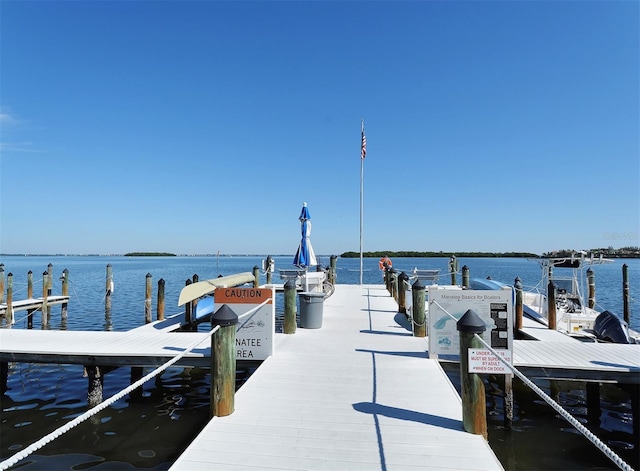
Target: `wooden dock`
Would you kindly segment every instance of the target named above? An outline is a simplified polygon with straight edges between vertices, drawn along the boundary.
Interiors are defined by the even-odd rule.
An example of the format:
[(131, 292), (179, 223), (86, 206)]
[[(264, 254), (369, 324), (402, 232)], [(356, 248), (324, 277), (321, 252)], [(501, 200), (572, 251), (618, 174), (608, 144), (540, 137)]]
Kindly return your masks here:
[(214, 418), (172, 466), (173, 470), (221, 469), (367, 469), (439, 469), (498, 470), (503, 468), (482, 436), (463, 432), (461, 400), (437, 360), (427, 359), (427, 339), (414, 337), (402, 324), (405, 315), (397, 313), (397, 305), (383, 286), (339, 285), (333, 295), (324, 302), (323, 326), (319, 329), (300, 329), (282, 339), (277, 346), (275, 355), (267, 359), (236, 393), (234, 414)]

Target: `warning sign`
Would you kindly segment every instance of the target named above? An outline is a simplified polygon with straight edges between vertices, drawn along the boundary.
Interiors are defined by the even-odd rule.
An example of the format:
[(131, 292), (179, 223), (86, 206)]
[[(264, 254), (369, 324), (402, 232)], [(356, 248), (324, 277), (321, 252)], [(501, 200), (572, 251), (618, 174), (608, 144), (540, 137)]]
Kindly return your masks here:
[(216, 310), (227, 303), (238, 317), (238, 321), (236, 333), (236, 360), (263, 360), (272, 355), (274, 350), (275, 322), (275, 289), (271, 288), (216, 288), (214, 295)]
[[(469, 373), (480, 373), (503, 374), (507, 374), (511, 373), (510, 369), (488, 349), (470, 349), (468, 351), (469, 359), (468, 363), (469, 367)], [(497, 350), (497, 353), (510, 364), (512, 363), (512, 359), (511, 350)]]

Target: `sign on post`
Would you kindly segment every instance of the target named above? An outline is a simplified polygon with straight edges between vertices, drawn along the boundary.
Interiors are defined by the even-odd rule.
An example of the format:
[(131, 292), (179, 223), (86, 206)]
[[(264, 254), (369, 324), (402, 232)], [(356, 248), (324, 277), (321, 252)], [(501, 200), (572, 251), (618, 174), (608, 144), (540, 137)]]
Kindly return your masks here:
[[(214, 292), (214, 299), (217, 309), (226, 304), (235, 312), (239, 319), (236, 334), (236, 360), (263, 360), (272, 355), (274, 351), (275, 317), (275, 288), (242, 288), (234, 287), (232, 288), (216, 288)], [(250, 314), (246, 314), (261, 304), (266, 301), (264, 305)]]
[[(462, 290), (458, 288), (447, 288), (439, 286), (430, 286), (428, 294), (429, 329), (428, 333), (429, 343), (429, 356), (436, 359), (441, 355), (453, 360), (459, 359), (460, 352), (459, 333), (457, 329), (457, 321), (471, 308), (485, 323), (486, 329), (482, 336), (483, 340), (493, 348), (510, 360), (513, 347), (513, 297), (511, 288), (505, 288), (498, 290)], [(482, 371), (473, 371), (480, 373), (499, 373), (499, 371), (489, 368), (497, 368), (505, 366), (487, 350), (483, 350), (491, 356), (493, 360), (483, 359), (484, 355), (479, 349), (473, 356), (473, 368), (487, 368)], [(472, 363), (470, 355), (470, 367)]]

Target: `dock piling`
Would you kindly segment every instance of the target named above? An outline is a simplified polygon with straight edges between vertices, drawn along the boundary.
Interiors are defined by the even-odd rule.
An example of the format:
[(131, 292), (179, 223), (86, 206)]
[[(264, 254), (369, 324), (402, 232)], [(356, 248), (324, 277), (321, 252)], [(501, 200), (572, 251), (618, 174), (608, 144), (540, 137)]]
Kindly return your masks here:
[(1, 304), (4, 300), (5, 282), (5, 275), (4, 264), (0, 263), (0, 302)]
[[(30, 269), (27, 275), (27, 298), (32, 300), (33, 296), (33, 273)], [(33, 313), (37, 309), (27, 309), (27, 328), (32, 330), (33, 326)]]
[(41, 307), (42, 319), (42, 328), (44, 329), (48, 328), (49, 318), (49, 308), (47, 304), (48, 292), (48, 273), (46, 270), (43, 274), (43, 294), (42, 292), (43, 302)]
[(487, 440), (486, 404), (484, 384), (479, 374), (469, 372), (469, 357), (468, 352), (470, 348), (483, 348), (480, 342), (474, 334), (482, 334), (486, 329), (485, 322), (470, 308), (457, 323), (460, 340), (460, 367), (461, 389), (463, 412), (463, 424), (464, 430), (474, 434), (481, 435)]
[(409, 277), (403, 270), (398, 276), (398, 312), (401, 313), (406, 314), (407, 310), (406, 309), (406, 292), (409, 288)]
[(554, 283), (551, 280), (548, 284), (547, 295), (547, 310), (548, 314), (547, 318), (548, 322), (548, 328), (554, 330), (556, 329), (556, 292)]
[[(69, 270), (65, 268), (62, 273), (62, 296), (69, 297), (69, 288), (68, 284), (69, 274)], [(61, 306), (61, 320), (65, 325), (68, 317), (68, 303), (64, 302)]]
[(514, 282), (515, 294), (515, 302), (516, 300), (515, 309), (515, 318), (514, 335), (518, 333), (522, 329), (523, 321), (523, 287), (520, 278), (516, 277)]
[(211, 412), (211, 416), (226, 416), (232, 414), (234, 409), (236, 370), (236, 326), (238, 322), (238, 316), (226, 303), (211, 316), (211, 327), (219, 326), (218, 330), (213, 334), (211, 348)]
[(273, 258), (269, 255), (266, 259), (266, 265), (265, 270), (266, 268), (266, 284), (269, 285), (272, 283), (272, 268), (274, 264)]
[(425, 303), (426, 287), (417, 279), (412, 286), (412, 329), (414, 337), (426, 337), (426, 317), (425, 313), (426, 309)]
[(164, 320), (165, 302), (165, 280), (161, 278), (158, 282), (157, 301), (157, 320)]
[(452, 255), (450, 258), (449, 265), (449, 269), (451, 276), (451, 284), (455, 286), (457, 283), (456, 274), (458, 267), (458, 262), (455, 256)]
[(254, 266), (253, 268), (254, 282), (254, 288), (258, 288), (259, 287), (260, 275), (260, 270), (258, 266)]
[(336, 268), (337, 260), (337, 256), (335, 255), (331, 255), (330, 260), (329, 281), (334, 285), (336, 284), (337, 278), (337, 272), (336, 274), (337, 266)]
[(595, 305), (595, 275), (593, 270), (590, 268), (586, 271), (588, 283), (588, 307), (593, 309)]
[(110, 317), (111, 307), (111, 299), (113, 287), (112, 265), (107, 263), (106, 269), (106, 274), (105, 297), (105, 315)]
[(469, 289), (470, 285), (470, 280), (469, 269), (467, 265), (462, 266), (462, 282), (463, 288)]
[(152, 320), (151, 312), (152, 306), (152, 276), (149, 272), (146, 275), (145, 305), (145, 323), (149, 324)]
[(628, 268), (627, 264), (623, 264), (622, 268), (623, 280), (623, 320), (629, 324), (630, 320), (630, 292), (628, 274)]
[(284, 285), (284, 319), (283, 332), (286, 334), (294, 334), (296, 331), (296, 291), (295, 280), (289, 279)]
[(7, 308), (5, 318), (6, 325), (10, 328), (14, 322), (13, 315), (13, 309), (12, 305), (13, 301), (13, 274), (10, 272), (7, 276), (7, 301), (6, 299)]

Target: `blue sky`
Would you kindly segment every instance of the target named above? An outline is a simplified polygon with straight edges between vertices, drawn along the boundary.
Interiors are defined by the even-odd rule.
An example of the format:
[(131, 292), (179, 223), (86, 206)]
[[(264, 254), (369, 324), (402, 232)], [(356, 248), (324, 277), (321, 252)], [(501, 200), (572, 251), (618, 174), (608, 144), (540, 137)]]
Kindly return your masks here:
[(0, 184), (0, 253), (124, 253), (132, 251), (165, 251), (183, 254), (294, 254), (300, 239), (299, 211), (306, 200), (314, 223), (311, 238), (316, 253), (325, 255), (360, 250), (360, 127), (364, 117), (368, 152), (364, 164), (364, 250), (545, 252), (557, 249), (640, 245), (639, 1), (285, 1), (0, 1)]

